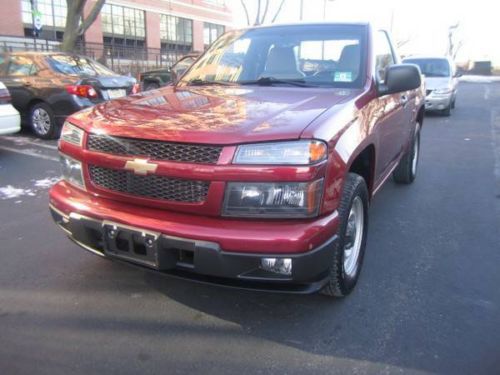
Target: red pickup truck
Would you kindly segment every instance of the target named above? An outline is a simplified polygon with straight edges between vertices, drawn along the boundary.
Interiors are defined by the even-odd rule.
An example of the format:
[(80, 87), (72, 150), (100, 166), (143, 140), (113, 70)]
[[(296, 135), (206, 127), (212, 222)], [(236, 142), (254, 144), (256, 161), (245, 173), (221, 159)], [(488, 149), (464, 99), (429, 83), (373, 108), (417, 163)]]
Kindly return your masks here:
[(366, 244), (369, 202), (391, 175), (397, 183), (410, 184), (416, 177), (420, 135), (424, 114), (424, 95), (418, 66), (401, 64), (386, 32), (374, 30), (369, 24), (343, 24), (325, 23), (259, 27), (228, 32), (219, 38), (196, 62), (175, 85), (104, 103), (71, 116), (64, 125), (59, 145), (64, 178), (50, 190), (50, 210), (55, 221), (77, 244), (95, 254), (153, 269), (174, 276), (244, 288), (302, 293), (320, 291), (331, 296), (343, 296), (351, 292), (359, 276)]

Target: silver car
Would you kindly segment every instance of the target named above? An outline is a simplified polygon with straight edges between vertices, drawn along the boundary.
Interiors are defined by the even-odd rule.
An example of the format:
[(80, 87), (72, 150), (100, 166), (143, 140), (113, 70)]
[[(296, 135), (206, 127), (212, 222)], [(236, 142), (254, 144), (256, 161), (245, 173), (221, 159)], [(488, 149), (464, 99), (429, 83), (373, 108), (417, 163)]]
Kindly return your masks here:
[(458, 76), (455, 65), (448, 57), (408, 57), (403, 60), (404, 63), (409, 63), (418, 65), (422, 73), (425, 77), (426, 95), (425, 106), (426, 110), (433, 111), (439, 111), (448, 117), (455, 105), (457, 94)]

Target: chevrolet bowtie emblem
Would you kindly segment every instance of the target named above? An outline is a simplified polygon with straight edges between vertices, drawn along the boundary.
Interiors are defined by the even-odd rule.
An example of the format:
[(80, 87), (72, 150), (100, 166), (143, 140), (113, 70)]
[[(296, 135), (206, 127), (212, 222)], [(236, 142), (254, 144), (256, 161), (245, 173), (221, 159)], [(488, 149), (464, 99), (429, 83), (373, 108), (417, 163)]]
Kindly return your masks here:
[(153, 163), (149, 163), (147, 159), (133, 159), (135, 160), (130, 160), (126, 162), (125, 167), (125, 169), (133, 171), (135, 174), (142, 175), (146, 175), (149, 173), (154, 173), (159, 165)]

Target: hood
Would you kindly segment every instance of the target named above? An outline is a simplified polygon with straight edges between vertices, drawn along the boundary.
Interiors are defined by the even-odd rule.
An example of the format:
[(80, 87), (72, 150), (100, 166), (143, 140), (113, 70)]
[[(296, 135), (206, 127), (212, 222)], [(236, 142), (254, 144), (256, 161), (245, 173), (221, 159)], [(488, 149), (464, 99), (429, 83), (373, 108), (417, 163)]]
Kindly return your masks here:
[(451, 83), (451, 78), (449, 77), (425, 77), (425, 80), (426, 90), (433, 90), (445, 88), (450, 87)]
[(186, 88), (166, 87), (159, 90), (151, 91), (101, 104), (72, 116), (71, 121), (90, 132), (117, 136), (170, 141), (175, 142), (208, 143), (221, 145), (274, 140), (297, 139), (308, 125), (323, 112), (331, 107), (345, 102), (358, 94), (359, 90), (281, 87), (220, 87), (190, 87)]

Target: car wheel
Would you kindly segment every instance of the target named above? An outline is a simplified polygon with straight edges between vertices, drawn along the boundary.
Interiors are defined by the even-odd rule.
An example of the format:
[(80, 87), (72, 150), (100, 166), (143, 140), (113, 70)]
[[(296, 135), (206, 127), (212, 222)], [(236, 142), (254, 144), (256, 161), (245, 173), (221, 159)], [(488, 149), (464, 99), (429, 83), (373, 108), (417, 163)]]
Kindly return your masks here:
[(332, 262), (330, 266), (328, 282), (321, 291), (322, 294), (332, 297), (342, 297), (348, 295), (354, 288), (358, 280), (363, 261), (366, 243), (368, 224), (368, 190), (365, 180), (357, 174), (349, 173), (346, 180), (338, 210), (340, 222), (337, 232), (338, 239), (333, 246)]
[(450, 116), (451, 114), (452, 103), (450, 101), (450, 104), (443, 110), (441, 111), (442, 115), (446, 116)]
[(454, 98), (451, 103), (451, 109), (455, 109), (456, 103), (456, 99)]
[(144, 84), (144, 91), (154, 90), (159, 88), (161, 86), (158, 83), (154, 82), (148, 82)]
[(418, 122), (416, 125), (414, 134), (412, 140), (412, 144), (410, 148), (404, 156), (403, 156), (393, 174), (394, 182), (402, 184), (409, 184), (413, 182), (416, 177), (419, 159), (420, 149), (420, 125)]
[(31, 107), (30, 114), (30, 125), (32, 130), (37, 137), (44, 139), (50, 139), (55, 138), (58, 134), (58, 128), (56, 123), (54, 114), (50, 106), (45, 103), (37, 103)]

